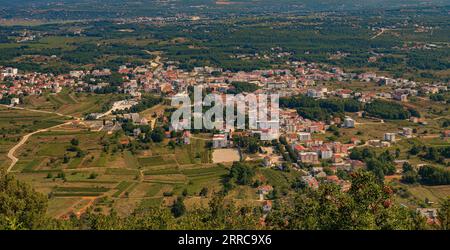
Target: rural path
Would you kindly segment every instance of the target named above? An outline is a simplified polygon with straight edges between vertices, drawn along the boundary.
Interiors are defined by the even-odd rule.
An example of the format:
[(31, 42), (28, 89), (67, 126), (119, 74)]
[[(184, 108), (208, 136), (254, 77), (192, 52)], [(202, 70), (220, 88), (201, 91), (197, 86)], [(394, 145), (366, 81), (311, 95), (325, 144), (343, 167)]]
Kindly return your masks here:
[[(43, 129), (38, 130), (25, 135), (21, 140), (19, 140), (21, 141), (8, 151), (7, 157), (12, 161), (10, 165), (7, 169), (7, 173), (9, 173), (19, 160), (18, 158), (14, 156), (15, 152), (29, 139), (32, 135), (50, 130), (61, 126), (70, 124), (72, 122), (70, 121), (68, 122), (51, 127)], [(58, 115), (56, 116), (66, 117), (77, 120), (82, 120), (82, 118), (77, 117), (63, 114), (61, 113), (49, 111), (32, 109), (28, 108), (5, 105), (2, 104), (1, 106), (14, 109), (24, 110), (34, 112), (44, 113)]]
[(72, 122), (67, 122), (62, 124), (61, 124), (48, 128), (38, 130), (25, 135), (21, 140), (19, 140), (21, 141), (8, 151), (7, 157), (12, 161), (10, 165), (7, 170), (7, 173), (9, 173), (19, 160), (18, 158), (14, 156), (15, 152), (24, 144), (25, 144), (28, 139), (33, 135), (39, 133), (47, 131), (54, 128), (60, 127), (60, 126), (69, 124)]
[(386, 29), (382, 28), (381, 31), (369, 39), (371, 39), (371, 40), (376, 38), (377, 37), (381, 35), (385, 32)]
[(3, 106), (9, 108), (23, 110), (34, 112), (38, 112), (42, 113), (53, 114), (63, 117), (72, 117), (72, 116), (61, 114), (63, 113), (54, 112), (50, 111), (40, 110), (33, 109), (21, 107), (6, 105), (2, 104), (1, 106)]

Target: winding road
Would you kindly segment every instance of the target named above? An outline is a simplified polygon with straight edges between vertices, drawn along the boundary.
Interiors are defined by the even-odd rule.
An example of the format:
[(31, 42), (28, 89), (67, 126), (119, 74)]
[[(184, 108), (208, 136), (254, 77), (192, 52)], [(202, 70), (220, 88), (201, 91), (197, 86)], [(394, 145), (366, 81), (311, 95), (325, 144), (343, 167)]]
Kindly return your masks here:
[[(65, 125), (69, 124), (73, 121), (71, 121), (51, 127), (43, 129), (40, 129), (36, 131), (30, 133), (23, 136), (19, 143), (9, 150), (7, 156), (11, 161), (11, 163), (5, 172), (9, 173), (19, 160), (18, 158), (14, 156), (16, 151), (33, 135), (39, 133), (48, 131), (48, 130), (56, 128)], [(24, 110), (43, 113), (54, 114), (63, 117), (70, 117), (68, 118), (79, 120), (80, 118), (62, 114), (61, 113), (48, 111), (31, 109), (27, 108), (17, 107), (5, 105), (0, 105), (2, 106), (15, 109)]]
[(18, 158), (14, 156), (15, 152), (33, 135), (38, 133), (45, 132), (51, 129), (59, 127), (63, 125), (66, 125), (71, 123), (72, 122), (68, 122), (66, 123), (60, 124), (49, 128), (43, 129), (38, 130), (25, 135), (21, 140), (19, 140), (21, 141), (8, 151), (7, 157), (12, 161), (10, 165), (7, 170), (7, 173), (9, 173), (19, 160)]

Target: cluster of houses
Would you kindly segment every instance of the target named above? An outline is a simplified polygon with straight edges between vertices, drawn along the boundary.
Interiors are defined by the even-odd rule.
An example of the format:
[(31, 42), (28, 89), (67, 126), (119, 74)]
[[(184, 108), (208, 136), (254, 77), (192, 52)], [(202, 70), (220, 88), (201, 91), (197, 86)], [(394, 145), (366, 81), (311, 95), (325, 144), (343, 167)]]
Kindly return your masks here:
[[(348, 73), (337, 67), (331, 67), (322, 64), (310, 63), (303, 61), (294, 61), (289, 63), (290, 69), (255, 70), (250, 72), (236, 72), (224, 71), (220, 68), (212, 67), (196, 67), (190, 72), (178, 68), (176, 62), (167, 61), (164, 65), (154, 62), (149, 64), (132, 67), (126, 65), (120, 66), (117, 72), (122, 78), (123, 83), (116, 87), (118, 92), (129, 94), (136, 98), (143, 92), (154, 92), (170, 96), (186, 91), (189, 86), (203, 86), (217, 93), (226, 93), (235, 87), (229, 83), (236, 82), (249, 82), (261, 87), (260, 93), (273, 93), (274, 89), (282, 96), (294, 95), (302, 93), (314, 98), (324, 98), (328, 96), (337, 96), (341, 98), (356, 98), (362, 102), (367, 102), (374, 98), (389, 98), (401, 101), (407, 101), (408, 96), (414, 96), (420, 91), (427, 93), (434, 93), (447, 90), (448, 83), (419, 83), (404, 79), (396, 79), (383, 76), (378, 76), (374, 73), (369, 72), (360, 74)], [(20, 74), (18, 68), (6, 67), (0, 67), (0, 82), (10, 81), (8, 85), (0, 85), (0, 93), (4, 95), (39, 94), (48, 89), (56, 93), (62, 90), (62, 87), (70, 87), (80, 91), (100, 91), (111, 86), (112, 84), (102, 79), (115, 73), (110, 69), (78, 70), (72, 71), (67, 74), (56, 75), (33, 72)], [(384, 93), (364, 92), (357, 92), (347, 89), (340, 89), (329, 91), (324, 87), (315, 87), (317, 82), (333, 81), (338, 82), (352, 81), (356, 79), (367, 82), (373, 82), (392, 87), (393, 91)]]

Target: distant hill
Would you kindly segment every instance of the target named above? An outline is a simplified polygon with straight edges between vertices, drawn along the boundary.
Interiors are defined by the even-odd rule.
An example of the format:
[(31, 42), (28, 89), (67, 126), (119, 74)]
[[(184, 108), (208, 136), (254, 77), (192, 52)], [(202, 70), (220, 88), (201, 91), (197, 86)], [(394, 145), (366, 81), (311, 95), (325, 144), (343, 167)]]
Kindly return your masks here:
[(362, 1), (358, 0), (230, 0), (129, 0), (111, 0), (107, 1), (101, 0), (21, 0), (17, 1), (5, 0), (0, 0), (0, 17), (7, 18), (13, 18), (17, 17), (21, 18), (28, 17), (39, 19), (79, 19), (102, 18), (132, 17), (141, 16), (159, 16), (181, 14), (196, 15), (249, 14), (258, 14), (270, 12), (288, 12), (293, 13), (298, 12), (321, 11), (345, 11), (375, 9), (387, 9), (417, 6), (444, 5), (450, 5), (450, 0), (366, 0)]

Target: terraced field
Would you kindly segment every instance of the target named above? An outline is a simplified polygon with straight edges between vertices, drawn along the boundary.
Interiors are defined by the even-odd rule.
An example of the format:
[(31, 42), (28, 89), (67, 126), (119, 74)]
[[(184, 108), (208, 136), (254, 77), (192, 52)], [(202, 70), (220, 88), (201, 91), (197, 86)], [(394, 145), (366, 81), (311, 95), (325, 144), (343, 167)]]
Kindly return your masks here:
[(6, 157), (8, 152), (20, 139), (23, 135), (37, 130), (54, 126), (63, 123), (63, 118), (56, 115), (34, 112), (23, 110), (8, 108), (4, 106), (0, 106), (0, 167), (6, 167), (10, 162), (8, 158)]
[(21, 106), (29, 108), (57, 112), (62, 114), (80, 117), (90, 113), (100, 112), (107, 109), (113, 101), (121, 99), (123, 95), (97, 95), (82, 93), (72, 93), (65, 90), (57, 94), (49, 93), (45, 93), (39, 96), (34, 95), (26, 97), (23, 104)]
[[(203, 188), (213, 191), (221, 187), (220, 180), (228, 171), (224, 165), (219, 166), (210, 162), (210, 151), (207, 147), (204, 140), (193, 139), (191, 145), (180, 145), (175, 148), (167, 147), (167, 141), (160, 144), (152, 144), (149, 150), (134, 154), (127, 150), (119, 151), (105, 150), (102, 144), (106, 141), (113, 141), (112, 136), (102, 132), (96, 132), (76, 127), (67, 126), (30, 136), (28, 140), (17, 152), (18, 162), (12, 171), (20, 179), (32, 184), (39, 191), (49, 195), (50, 199), (48, 214), (57, 217), (64, 217), (71, 213), (78, 213), (89, 207), (104, 211), (115, 209), (121, 214), (129, 213), (139, 206), (151, 206), (170, 205), (176, 195), (180, 195), (186, 190), (189, 197), (195, 198)], [(75, 147), (71, 142), (75, 137), (78, 142)], [(113, 143), (110, 147), (118, 147)]]

